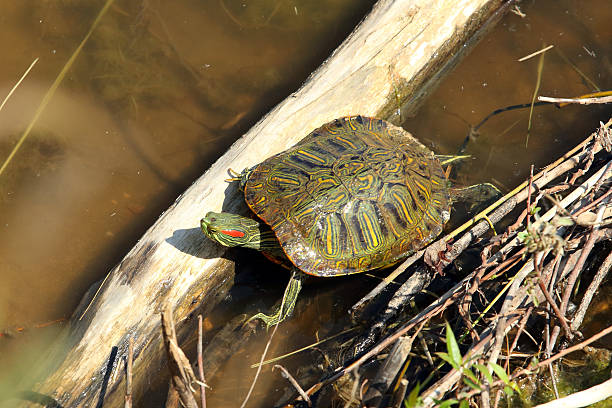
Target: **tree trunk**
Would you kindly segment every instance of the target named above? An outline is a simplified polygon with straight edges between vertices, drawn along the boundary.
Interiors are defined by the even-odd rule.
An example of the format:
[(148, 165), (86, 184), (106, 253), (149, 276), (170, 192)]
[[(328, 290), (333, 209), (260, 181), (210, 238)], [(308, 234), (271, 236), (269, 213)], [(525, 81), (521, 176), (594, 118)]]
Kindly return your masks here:
[(165, 360), (162, 344), (159, 313), (163, 303), (169, 302), (173, 307), (179, 341), (194, 327), (186, 321), (194, 311), (209, 313), (231, 286), (233, 278), (233, 263), (222, 257), (224, 248), (208, 240), (199, 232), (199, 219), (208, 211), (224, 211), (246, 213), (243, 197), (234, 189), (227, 189), (227, 168), (240, 169), (253, 165), (295, 144), (313, 129), (337, 117), (359, 114), (394, 120), (401, 100), (402, 112), (412, 111), (466, 51), (501, 15), (509, 3), (502, 0), (380, 0), (367, 17), (320, 68), (313, 73), (302, 87), (277, 106), (240, 139), (162, 215), (110, 274), (88, 311), (79, 319), (91, 297), (94, 287), (85, 297), (60, 339), (54, 344), (44, 362), (42, 379), (25, 398), (32, 399), (50, 397), (63, 407), (92, 406), (118, 407), (123, 404), (125, 373), (124, 366), (130, 335), (134, 338), (133, 397), (137, 402), (148, 387), (151, 376), (157, 376)]

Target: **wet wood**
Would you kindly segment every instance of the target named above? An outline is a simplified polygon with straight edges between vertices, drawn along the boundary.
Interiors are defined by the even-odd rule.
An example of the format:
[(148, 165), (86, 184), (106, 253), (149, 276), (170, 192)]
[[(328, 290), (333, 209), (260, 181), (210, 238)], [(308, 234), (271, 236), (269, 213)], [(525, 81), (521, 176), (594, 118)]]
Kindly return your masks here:
[(54, 345), (42, 367), (42, 380), (33, 388), (34, 394), (52, 398), (63, 407), (103, 405), (110, 408), (124, 404), (125, 361), (130, 336), (134, 338), (133, 395), (135, 405), (147, 390), (158, 385), (150, 377), (160, 377), (159, 370), (165, 361), (158, 313), (163, 303), (173, 304), (179, 342), (196, 331), (194, 314), (201, 313), (206, 316), (232, 286), (233, 264), (222, 257), (224, 249), (204, 238), (198, 229), (199, 219), (208, 211), (245, 212), (242, 197), (224, 183), (228, 168), (241, 169), (254, 164), (293, 145), (311, 130), (337, 117), (358, 114), (395, 120), (400, 100), (403, 113), (412, 112), (436, 86), (442, 77), (501, 15), (508, 2), (500, 0), (380, 0), (370, 14), (320, 68), (314, 72), (304, 85), (269, 113), (235, 144), (165, 212), (110, 274), (89, 310), (78, 320), (92, 296), (93, 290), (84, 298), (61, 339)]
[(394, 380), (401, 371), (404, 366), (407, 358), (412, 349), (413, 338), (406, 336), (402, 336), (396, 340), (389, 354), (369, 385), (363, 399), (363, 405), (367, 407), (379, 407), (386, 392), (392, 385)]

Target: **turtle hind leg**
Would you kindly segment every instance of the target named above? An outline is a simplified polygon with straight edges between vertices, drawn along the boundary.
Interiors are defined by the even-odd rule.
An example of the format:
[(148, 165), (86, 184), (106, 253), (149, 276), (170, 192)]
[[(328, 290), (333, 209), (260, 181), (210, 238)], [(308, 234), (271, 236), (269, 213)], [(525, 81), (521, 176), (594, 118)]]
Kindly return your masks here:
[(276, 312), (270, 316), (263, 313), (259, 313), (251, 317), (247, 322), (257, 319), (261, 320), (265, 323), (267, 328), (278, 324), (291, 315), (294, 309), (298, 295), (301, 289), (304, 276), (304, 273), (295, 268), (293, 268), (289, 282), (285, 290), (280, 306)]
[(499, 189), (490, 183), (482, 183), (460, 188), (451, 188), (450, 190), (451, 202), (462, 202), (468, 204), (469, 210), (472, 211), (473, 209), (481, 207), (502, 196), (502, 194)]

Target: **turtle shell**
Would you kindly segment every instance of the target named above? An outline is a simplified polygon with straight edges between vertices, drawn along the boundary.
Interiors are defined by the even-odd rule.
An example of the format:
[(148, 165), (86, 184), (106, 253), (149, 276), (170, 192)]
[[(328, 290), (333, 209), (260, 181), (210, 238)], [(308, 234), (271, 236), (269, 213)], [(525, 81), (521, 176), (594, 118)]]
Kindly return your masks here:
[(335, 119), (313, 131), (293, 147), (267, 159), (252, 169), (245, 184), (245, 199), (252, 211), (272, 228), (287, 256), (293, 264), (306, 273), (318, 276), (335, 276), (361, 272), (389, 265), (425, 246), (439, 234), (449, 217), (449, 195), (447, 181), (440, 163), (429, 150), (406, 131), (383, 120), (359, 116)]

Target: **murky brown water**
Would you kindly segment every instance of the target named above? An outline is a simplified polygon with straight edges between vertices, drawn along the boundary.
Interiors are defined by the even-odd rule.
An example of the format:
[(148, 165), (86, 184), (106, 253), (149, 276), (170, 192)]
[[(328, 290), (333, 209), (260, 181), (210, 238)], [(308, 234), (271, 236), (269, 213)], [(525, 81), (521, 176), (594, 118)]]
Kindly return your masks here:
[[(69, 316), (87, 288), (103, 276), (121, 258), (167, 206), (233, 142), (263, 114), (301, 84), (308, 74), (341, 42), (371, 5), (372, 1), (333, 0), (318, 4), (306, 1), (275, 2), (226, 0), (203, 2), (116, 1), (83, 50), (30, 135), (5, 173), (0, 176), (0, 329), (26, 327)], [(28, 124), (48, 88), (84, 36), (103, 4), (99, 2), (75, 2), (58, 0), (17, 2), (2, 0), (0, 6), (0, 47), (4, 51), (0, 68), (0, 94), (2, 99), (36, 57), (41, 59), (0, 113), (0, 161), (4, 160)], [(7, 367), (29, 338), (37, 338), (50, 329), (36, 329), (11, 341), (0, 337), (0, 365)], [(9, 377), (18, 377), (4, 369), (0, 375), (0, 394)]]
[[(116, 2), (84, 49), (25, 144), (0, 180), (0, 328), (25, 327), (68, 316), (86, 289), (113, 266), (172, 201), (266, 111), (297, 87), (347, 34), (374, 1), (223, 1), (203, 2)], [(515, 60), (549, 44), (556, 45), (545, 57), (540, 95), (574, 96), (594, 91), (593, 83), (603, 90), (612, 87), (612, 30), (608, 0), (569, 1), (543, 0), (522, 5), (525, 19), (511, 13), (446, 80), (414, 118), (407, 118), (403, 125), (439, 153), (454, 153), (472, 125), (499, 107), (530, 102), (536, 81), (538, 57), (521, 63)], [(0, 113), (0, 161), (4, 159), (32, 117), (45, 92), (85, 34), (101, 5), (56, 0), (16, 2), (1, 0), (0, 45), (4, 51), (0, 72), (0, 99), (4, 96), (35, 57), (41, 59)], [(544, 106), (535, 110), (529, 144), (525, 148), (528, 110), (506, 112), (490, 120), (467, 150), (474, 157), (462, 170), (459, 183), (492, 181), (504, 190), (524, 180), (532, 162), (541, 167), (570, 148), (612, 112), (609, 107), (571, 106), (560, 110)], [(326, 283), (306, 290), (302, 319), (285, 323), (269, 355), (276, 355), (315, 341), (317, 328), (342, 315), (351, 302), (374, 285), (373, 277), (361, 276), (342, 282), (342, 292)], [(221, 379), (214, 381), (209, 396), (210, 406), (236, 406), (247, 391), (253, 372), (246, 363), (256, 362), (263, 345), (258, 342), (229, 362)], [(42, 344), (53, 335), (53, 329), (33, 329), (11, 341), (0, 337), (0, 364), (6, 367), (18, 357), (24, 360), (23, 344), (35, 337)], [(276, 402), (286, 381), (266, 368), (255, 401)], [(5, 371), (0, 374), (0, 392), (8, 383), (20, 375)], [(276, 288), (261, 292), (273, 298), (278, 297), (286, 278), (282, 276)], [(584, 76), (566, 61), (571, 61)]]
[[(612, 29), (606, 22), (612, 13), (602, 1), (575, 2), (571, 1), (539, 1), (521, 6), (526, 18), (510, 13), (491, 34), (483, 40), (463, 63), (454, 70), (418, 113), (417, 117), (405, 121), (404, 125), (437, 151), (449, 154), (455, 153), (468, 131), (468, 126), (477, 124), (495, 109), (517, 104), (530, 103), (536, 83), (539, 56), (522, 62), (516, 60), (548, 45), (555, 45), (545, 56), (539, 95), (559, 97), (580, 95), (595, 91), (594, 85), (604, 90), (609, 89), (612, 81), (611, 41)], [(541, 167), (564, 153), (590, 132), (594, 125), (610, 111), (609, 107), (568, 106), (560, 110), (551, 105), (535, 108), (530, 135), (526, 148), (529, 109), (522, 109), (503, 113), (491, 119), (479, 130), (480, 136), (466, 151), (472, 155), (471, 165), (462, 171), (463, 182), (467, 184), (488, 179), (502, 188), (510, 189), (527, 178), (531, 163)]]

